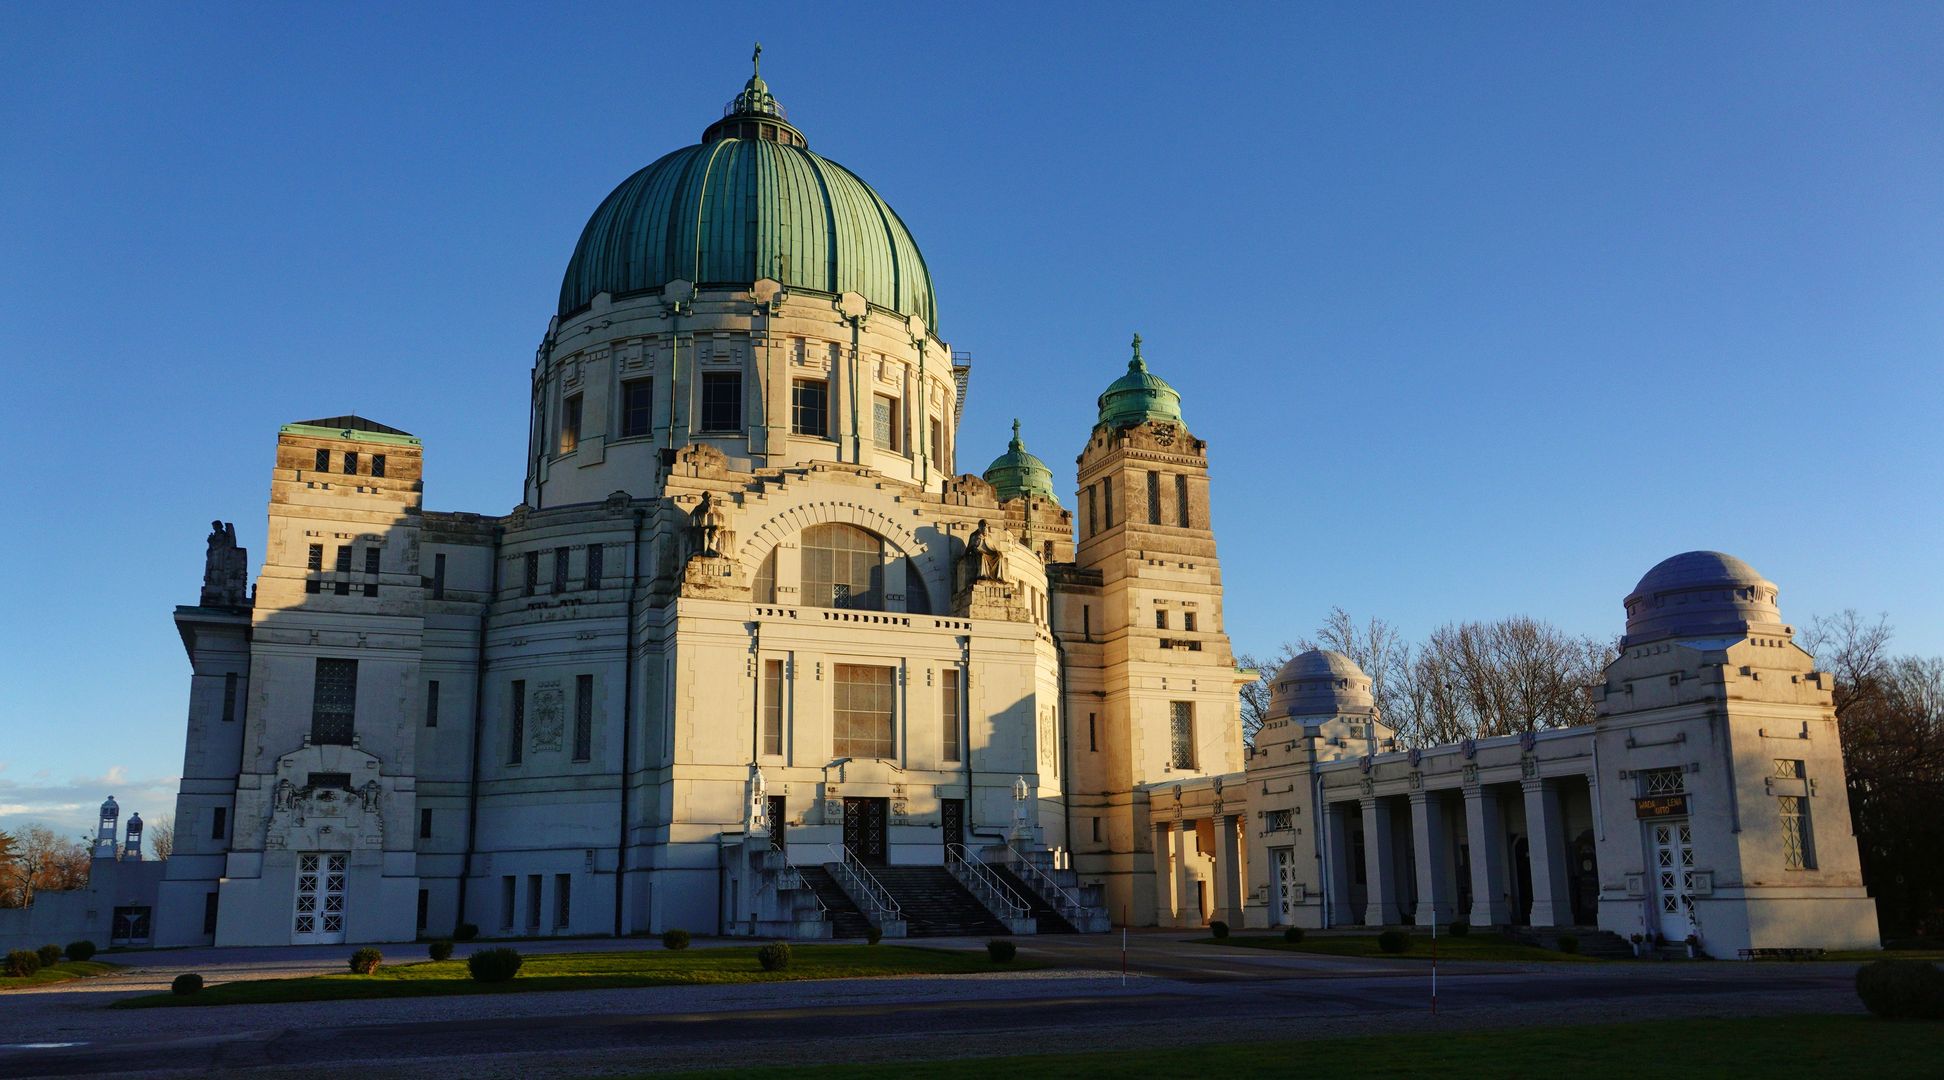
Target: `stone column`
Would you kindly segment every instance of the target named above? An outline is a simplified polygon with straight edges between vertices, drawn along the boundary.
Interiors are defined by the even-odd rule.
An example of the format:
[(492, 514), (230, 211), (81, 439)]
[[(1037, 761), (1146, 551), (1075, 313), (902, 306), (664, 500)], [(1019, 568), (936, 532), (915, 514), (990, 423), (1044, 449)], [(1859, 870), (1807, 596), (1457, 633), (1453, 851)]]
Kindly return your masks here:
[(1365, 924), (1371, 926), (1382, 926), (1401, 921), (1396, 900), (1396, 883), (1392, 865), (1393, 841), (1390, 814), (1379, 798), (1365, 795), (1360, 802), (1364, 829), (1366, 876), (1366, 903)]
[(1536, 776), (1522, 781), (1526, 812), (1528, 845), (1533, 893), (1531, 924), (1535, 926), (1570, 926), (1572, 922), (1567, 864), (1558, 796), (1553, 784)]
[(1175, 879), (1177, 890), (1175, 902), (1177, 926), (1185, 928), (1200, 927), (1202, 918), (1195, 880), (1189, 872), (1189, 853), (1193, 845), (1192, 833), (1195, 826), (1192, 820), (1185, 819), (1175, 824)]
[(1449, 845), (1442, 802), (1436, 794), (1417, 790), (1409, 795), (1411, 814), (1417, 896), (1416, 924), (1420, 926), (1444, 925), (1453, 917), (1453, 911)]
[(1318, 842), (1327, 845), (1327, 881), (1323, 883), (1328, 906), (1324, 927), (1349, 924), (1354, 918), (1351, 899), (1351, 885), (1354, 879), (1355, 869), (1349, 862), (1349, 846), (1347, 838), (1347, 824), (1341, 803), (1326, 803), (1324, 807), (1324, 831)]
[(1465, 789), (1465, 806), (1472, 892), (1471, 925), (1481, 927), (1504, 925), (1510, 920), (1505, 894), (1504, 830), (1496, 798), (1482, 785), (1475, 784)]
[(1216, 917), (1228, 922), (1233, 929), (1240, 929), (1243, 924), (1243, 890), (1240, 846), (1238, 840), (1240, 821), (1236, 815), (1220, 815), (1214, 819), (1216, 838)]
[(1154, 826), (1153, 858), (1153, 883), (1155, 895), (1155, 926), (1175, 926), (1175, 905), (1176, 887), (1174, 883), (1175, 859), (1172, 848), (1175, 831), (1171, 824)]

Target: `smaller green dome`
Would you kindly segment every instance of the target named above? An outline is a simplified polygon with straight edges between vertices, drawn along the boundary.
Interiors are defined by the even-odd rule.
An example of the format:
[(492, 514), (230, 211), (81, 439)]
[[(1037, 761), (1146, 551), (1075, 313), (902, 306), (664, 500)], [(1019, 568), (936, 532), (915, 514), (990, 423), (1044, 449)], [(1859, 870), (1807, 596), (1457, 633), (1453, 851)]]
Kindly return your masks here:
[(1163, 380), (1149, 373), (1142, 356), (1140, 335), (1136, 334), (1133, 339), (1133, 356), (1129, 363), (1127, 373), (1114, 381), (1098, 399), (1099, 416), (1098, 424), (1124, 428), (1155, 420), (1181, 422), (1180, 394)]
[(992, 462), (983, 474), (983, 479), (994, 487), (1000, 500), (1004, 502), (1024, 495), (1037, 496), (1059, 504), (1054, 491), (1051, 471), (1042, 460), (1025, 450), (1019, 433), (1020, 425), (1016, 418), (1013, 424), (1013, 435), (1007, 452)]

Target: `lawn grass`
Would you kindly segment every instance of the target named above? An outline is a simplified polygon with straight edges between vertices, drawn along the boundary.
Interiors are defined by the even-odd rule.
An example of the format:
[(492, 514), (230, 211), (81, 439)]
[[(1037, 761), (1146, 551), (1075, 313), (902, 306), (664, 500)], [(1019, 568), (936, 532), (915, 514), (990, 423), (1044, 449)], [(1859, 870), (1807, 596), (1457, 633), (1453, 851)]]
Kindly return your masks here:
[(1024, 960), (997, 966), (983, 953), (884, 945), (793, 945), (790, 967), (773, 973), (761, 970), (754, 947), (713, 948), (681, 951), (599, 952), (528, 955), (516, 979), (500, 984), (473, 982), (463, 960), (385, 965), (374, 975), (331, 974), (297, 978), (236, 981), (213, 985), (194, 995), (154, 994), (117, 1001), (115, 1007), (199, 1006), (477, 994), (872, 977), (918, 974), (961, 974), (1037, 966)]
[[(1224, 939), (1202, 938), (1198, 943), (1361, 958), (1428, 961), (1432, 953), (1432, 942), (1429, 934), (1412, 934), (1409, 951), (1400, 954), (1386, 953), (1378, 946), (1378, 935), (1307, 935), (1301, 942), (1291, 943), (1278, 935), (1233, 935)], [(1520, 962), (1528, 961), (1598, 963), (1597, 959), (1577, 954), (1569, 954), (1508, 940), (1500, 934), (1474, 932), (1463, 936), (1440, 934), (1436, 942), (1437, 957), (1442, 960)]]
[(0, 976), (0, 991), (41, 986), (76, 979), (108, 974), (120, 970), (120, 965), (98, 961), (61, 961), (54, 965), (40, 969), (34, 975), (23, 977)]
[(1819, 960), (1834, 961), (1865, 962), (1883, 959), (1905, 959), (1944, 962), (1944, 949), (1886, 949), (1882, 950), (1828, 950), (1818, 957)]
[(997, 1076), (1059, 1076), (1066, 1080), (1119, 1080), (1138, 1075), (1240, 1077), (1308, 1075), (1353, 1080), (1434, 1076), (1442, 1080), (1552, 1079), (1564, 1075), (1605, 1075), (1645, 1069), (1644, 1063), (1668, 1060), (1681, 1077), (1745, 1077), (1760, 1071), (1762, 1062), (1785, 1062), (1787, 1074), (1837, 1080), (1937, 1075), (1944, 1056), (1944, 1022), (1894, 1022), (1854, 1016), (1786, 1016), (1754, 1019), (1691, 1019), (1619, 1024), (1466, 1031), (1194, 1046), (1016, 1057), (723, 1070), (682, 1074), (722, 1080), (787, 1077), (791, 1080), (898, 1080), (919, 1075), (929, 1080), (985, 1080)]

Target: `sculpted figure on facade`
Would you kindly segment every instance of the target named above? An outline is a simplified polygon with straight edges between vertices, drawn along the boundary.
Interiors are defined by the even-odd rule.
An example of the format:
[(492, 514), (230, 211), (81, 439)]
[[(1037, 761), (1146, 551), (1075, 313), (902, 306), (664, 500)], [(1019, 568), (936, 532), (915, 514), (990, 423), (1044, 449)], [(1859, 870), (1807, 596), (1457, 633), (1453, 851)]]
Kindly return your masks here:
[(199, 602), (204, 607), (239, 607), (248, 604), (247, 565), (247, 551), (237, 546), (234, 523), (211, 521), (211, 531), (207, 539), (205, 575)]

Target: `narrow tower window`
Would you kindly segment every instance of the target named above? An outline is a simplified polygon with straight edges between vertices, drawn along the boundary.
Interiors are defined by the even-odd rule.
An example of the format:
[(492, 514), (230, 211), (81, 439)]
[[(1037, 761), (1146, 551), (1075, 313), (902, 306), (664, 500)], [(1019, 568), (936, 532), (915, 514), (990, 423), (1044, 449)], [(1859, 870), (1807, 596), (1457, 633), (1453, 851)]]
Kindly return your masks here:
[(513, 680), (510, 685), (510, 703), (507, 762), (512, 765), (520, 764), (523, 760), (526, 698), (525, 690), (526, 684), (524, 680)]
[(1188, 479), (1185, 474), (1177, 473), (1175, 479), (1178, 525), (1184, 528), (1191, 527), (1191, 522)]
[(781, 756), (783, 749), (783, 732), (784, 694), (783, 661), (779, 659), (764, 660), (763, 679), (761, 753), (767, 756)]
[(701, 428), (702, 433), (736, 433), (742, 429), (742, 377), (740, 372), (711, 372), (703, 374), (702, 391)]
[(1148, 471), (1146, 475), (1147, 481), (1148, 524), (1157, 525), (1161, 524), (1160, 487), (1159, 473), (1154, 471)]
[(573, 739), (573, 761), (584, 762), (591, 760), (591, 744), (593, 709), (593, 689), (594, 677), (590, 674), (580, 674), (576, 679), (575, 717)]
[(642, 378), (624, 381), (622, 385), (622, 420), (621, 429), (623, 438), (643, 437), (651, 433), (652, 417), (653, 386), (652, 378)]
[(948, 762), (961, 761), (961, 746), (960, 671), (954, 667), (942, 672), (941, 688), (942, 742), (941, 759)]
[(358, 661), (351, 659), (320, 657), (315, 662), (311, 743), (317, 745), (351, 745), (355, 723)]
[(581, 433), (582, 423), (582, 410), (583, 396), (577, 393), (568, 396), (563, 400), (558, 445), (558, 453), (563, 455), (573, 453), (577, 448)]
[(828, 438), (828, 384), (826, 380), (796, 379), (792, 385), (792, 434), (822, 438)]

